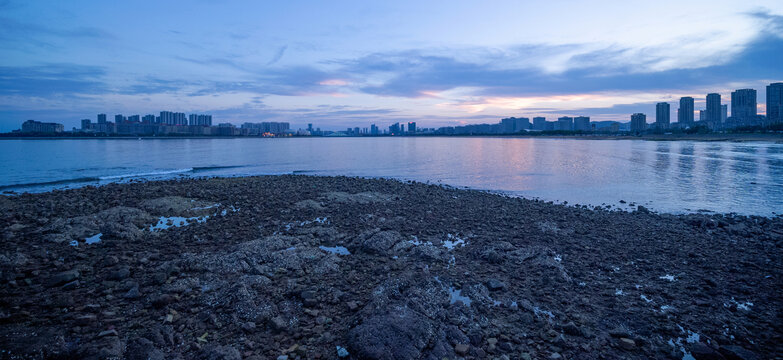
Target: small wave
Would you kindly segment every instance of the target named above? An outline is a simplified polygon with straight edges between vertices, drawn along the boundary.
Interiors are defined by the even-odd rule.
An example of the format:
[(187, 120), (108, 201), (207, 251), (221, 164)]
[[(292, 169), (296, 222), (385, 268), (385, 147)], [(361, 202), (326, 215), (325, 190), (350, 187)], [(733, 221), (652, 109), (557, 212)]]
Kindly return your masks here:
[(42, 186), (63, 185), (65, 184), (76, 183), (93, 182), (101, 180), (100, 178), (96, 177), (81, 177), (77, 178), (59, 180), (40, 182), (36, 182), (16, 184), (4, 185), (0, 185), (0, 190), (17, 188), (30, 187)]
[(303, 174), (314, 173), (317, 171), (315, 170), (295, 170), (291, 172), (293, 173), (291, 174)]
[(98, 178), (101, 180), (113, 180), (127, 178), (142, 177), (151, 176), (172, 174), (181, 173), (185, 173), (194, 171), (194, 168), (183, 168), (185, 169), (164, 170), (164, 171), (141, 173), (136, 173), (126, 174), (107, 176), (102, 176)]
[(246, 167), (243, 165), (231, 165), (229, 166), (213, 166), (193, 167), (192, 170), (194, 172), (204, 171), (215, 170), (224, 169), (239, 168)]

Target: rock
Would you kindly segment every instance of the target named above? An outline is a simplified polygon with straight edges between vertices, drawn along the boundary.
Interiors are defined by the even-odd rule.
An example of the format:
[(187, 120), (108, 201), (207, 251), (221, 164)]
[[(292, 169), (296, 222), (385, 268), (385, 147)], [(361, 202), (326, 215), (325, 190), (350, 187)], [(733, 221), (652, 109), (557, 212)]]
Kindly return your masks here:
[(434, 327), (427, 318), (407, 308), (402, 308), (391, 313), (375, 315), (369, 318), (348, 332), (348, 344), (357, 358), (363, 358), (383, 360), (402, 359), (416, 359), (421, 357), (421, 352), (430, 342), (434, 335)]
[(229, 346), (211, 345), (204, 348), (204, 358), (207, 360), (242, 360), (240, 352), (236, 348)]
[(725, 357), (716, 350), (709, 346), (703, 343), (699, 342), (694, 344), (690, 347), (690, 352), (693, 357), (697, 360), (725, 360)]
[(350, 355), (348, 351), (344, 347), (338, 346), (336, 346), (337, 354), (339, 358), (344, 358), (349, 356)]
[(562, 326), (563, 332), (569, 335), (581, 335), (581, 332), (579, 328), (572, 322), (570, 322)]
[(352, 311), (356, 311), (357, 310), (359, 306), (358, 306), (357, 302), (353, 301), (349, 301), (347, 304), (348, 308)]
[(108, 330), (106, 330), (99, 333), (98, 336), (99, 338), (107, 336), (118, 336), (118, 332), (116, 330), (112, 329)]
[(390, 249), (396, 244), (405, 239), (396, 231), (381, 231), (369, 236), (366, 234), (363, 236), (367, 237), (362, 241), (361, 248), (367, 253), (379, 255), (388, 255)]
[(62, 288), (64, 290), (72, 290), (78, 288), (80, 284), (79, 280), (74, 280), (63, 285)]
[(80, 273), (76, 270), (70, 270), (53, 275), (47, 282), (46, 285), (48, 287), (52, 287), (68, 283), (73, 281), (80, 277)]
[(627, 350), (631, 350), (635, 348), (636, 346), (635, 341), (631, 339), (625, 338), (620, 338), (619, 341), (619, 346), (624, 349)]
[(121, 267), (109, 273), (109, 280), (123, 280), (129, 277), (130, 275), (130, 271), (129, 267), (125, 266)]
[(141, 294), (138, 286), (134, 286), (123, 295), (123, 298), (130, 299), (136, 299), (142, 296), (141, 295)]
[(728, 360), (759, 360), (760, 358), (754, 353), (750, 351), (738, 346), (731, 345), (729, 346), (722, 346), (718, 351)]
[(553, 352), (549, 357), (549, 359), (557, 360), (558, 359), (562, 359), (562, 355), (557, 352)]
[(455, 352), (460, 355), (463, 356), (464, 356), (468, 353), (469, 349), (469, 345), (463, 344), (457, 344), (454, 348)]
[(289, 358), (289, 356), (287, 355), (281, 355), (277, 357), (277, 360), (288, 360)]
[(498, 280), (493, 278), (494, 279), (489, 279), (486, 283), (487, 288), (491, 291), (495, 291), (502, 290), (505, 288), (505, 284), (502, 282)]
[(280, 332), (287, 330), (288, 326), (288, 322), (281, 316), (277, 316), (271, 319), (269, 324), (273, 331)]
[(82, 315), (75, 318), (75, 323), (81, 326), (84, 326), (92, 324), (96, 321), (97, 317), (95, 315), (91, 314), (85, 314), (87, 315)]
[(174, 296), (167, 294), (162, 294), (151, 298), (151, 302), (154, 307), (159, 308), (167, 305), (172, 303), (177, 300)]
[(125, 356), (127, 360), (163, 360), (165, 357), (162, 351), (156, 348), (152, 342), (145, 338), (136, 338), (129, 343), (126, 349)]

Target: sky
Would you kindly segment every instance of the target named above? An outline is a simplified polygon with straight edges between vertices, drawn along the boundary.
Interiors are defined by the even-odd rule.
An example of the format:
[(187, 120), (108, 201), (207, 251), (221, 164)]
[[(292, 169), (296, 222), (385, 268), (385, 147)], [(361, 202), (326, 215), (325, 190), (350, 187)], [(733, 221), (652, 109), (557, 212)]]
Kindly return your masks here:
[(212, 114), (214, 122), (288, 121), (295, 130), (309, 124), (330, 130), (414, 121), (422, 128), (496, 122), (506, 116), (545, 116), (550, 120), (563, 115), (588, 115), (594, 121), (613, 120), (627, 122), (631, 113), (643, 112), (654, 122), (655, 102), (670, 101), (674, 120), (680, 96), (694, 96), (697, 110), (704, 108), (706, 93), (718, 92), (727, 104), (732, 90), (749, 87), (758, 90), (759, 112), (764, 113), (765, 85), (783, 80), (783, 1), (545, 1), (342, 1), (228, 1), (208, 0), (170, 1), (30, 1), (0, 0), (0, 132), (16, 129), (27, 119), (60, 122), (69, 130), (85, 118), (96, 120), (96, 114), (156, 114), (163, 110)]

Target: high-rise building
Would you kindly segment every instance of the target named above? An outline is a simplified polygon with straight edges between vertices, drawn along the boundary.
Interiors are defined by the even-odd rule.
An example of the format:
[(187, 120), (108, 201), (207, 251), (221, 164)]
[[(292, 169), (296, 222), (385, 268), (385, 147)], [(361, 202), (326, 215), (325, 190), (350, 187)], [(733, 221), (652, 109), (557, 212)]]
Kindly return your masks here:
[(142, 117), (142, 122), (145, 123), (155, 123), (155, 115), (154, 115), (149, 114)]
[(590, 117), (583, 116), (579, 116), (574, 118), (574, 122), (573, 129), (576, 131), (591, 131), (590, 118)]
[(721, 122), (721, 95), (716, 93), (709, 93), (706, 98), (706, 108), (705, 112), (707, 121), (716, 124)]
[(678, 115), (678, 121), (681, 126), (689, 126), (693, 125), (694, 121), (694, 99), (691, 97), (681, 97), (679, 104)]
[(699, 113), (699, 121), (707, 121), (706, 110), (700, 110)]
[(394, 125), (389, 126), (389, 133), (392, 135), (398, 135), (401, 133), (400, 124), (398, 123), (392, 124)]
[(371, 124), (370, 129), (370, 134), (374, 136), (380, 135), (379, 134), (379, 130), (376, 124)]
[(546, 118), (544, 117), (534, 117), (533, 120), (533, 129), (536, 130), (542, 130), (540, 131), (546, 130), (547, 125), (546, 122)]
[(97, 117), (97, 122), (100, 124), (105, 124), (107, 121), (107, 115), (105, 114), (98, 114)]
[(646, 115), (642, 113), (635, 113), (631, 115), (631, 119), (630, 128), (631, 132), (642, 132), (646, 130), (647, 126), (646, 119)]
[(783, 82), (776, 83), (772, 83), (766, 87), (766, 107), (767, 123), (772, 124), (783, 123)]
[(82, 130), (86, 130), (90, 128), (91, 124), (91, 120), (89, 119), (82, 119), (81, 122), (81, 128)]
[(408, 122), (408, 133), (412, 135), (415, 135), (416, 131), (416, 122)]
[(126, 121), (127, 119), (121, 114), (117, 114), (116, 116), (115, 114), (114, 120), (115, 124), (120, 124)]
[(312, 134), (314, 130), (313, 127), (312, 123), (308, 123), (307, 126), (307, 130)]
[(755, 89), (739, 89), (731, 93), (731, 115), (734, 121), (740, 124), (751, 124), (756, 121), (757, 113), (757, 93)]
[(141, 119), (140, 115), (131, 115), (133, 116), (128, 116), (127, 121), (130, 122), (137, 123), (141, 121)]
[(573, 118), (571, 117), (566, 116), (558, 118), (556, 125), (556, 129), (554, 130), (571, 131), (574, 129), (573, 124)]
[(196, 114), (190, 114), (188, 117), (188, 124), (191, 125), (198, 125), (198, 115)]
[(655, 124), (656, 128), (661, 129), (665, 129), (669, 128), (670, 122), (670, 104), (667, 102), (660, 102), (656, 104), (656, 120)]
[(725, 123), (727, 119), (728, 113), (728, 106), (727, 104), (723, 104), (722, 106), (721, 104), (721, 116), (720, 114), (721, 123)]

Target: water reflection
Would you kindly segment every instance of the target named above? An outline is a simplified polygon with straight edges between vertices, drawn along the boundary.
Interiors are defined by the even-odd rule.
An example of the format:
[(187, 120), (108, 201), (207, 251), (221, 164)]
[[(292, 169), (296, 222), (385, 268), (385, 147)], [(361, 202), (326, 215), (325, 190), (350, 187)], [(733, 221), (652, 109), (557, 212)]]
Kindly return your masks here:
[[(763, 143), (742, 143), (668, 142), (501, 138), (311, 138), (285, 139), (178, 139), (130, 141), (116, 140), (51, 140), (33, 141), (9, 140), (0, 142), (0, 186), (50, 181), (65, 181), (70, 187), (86, 184), (68, 179), (105, 178), (91, 183), (105, 183), (126, 174), (159, 173), (149, 179), (179, 176), (229, 176), (301, 172), (307, 174), (389, 177), (500, 191), (541, 199), (593, 205), (616, 204), (621, 200), (638, 203), (659, 211), (676, 212), (703, 209), (722, 212), (769, 215), (783, 208), (783, 144)], [(232, 165), (236, 167), (193, 171), (172, 175), (169, 170)], [(20, 186), (13, 189), (43, 190), (65, 185)]]

